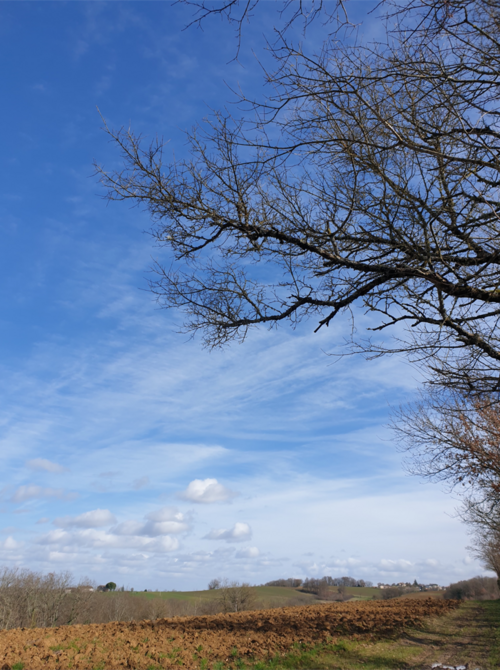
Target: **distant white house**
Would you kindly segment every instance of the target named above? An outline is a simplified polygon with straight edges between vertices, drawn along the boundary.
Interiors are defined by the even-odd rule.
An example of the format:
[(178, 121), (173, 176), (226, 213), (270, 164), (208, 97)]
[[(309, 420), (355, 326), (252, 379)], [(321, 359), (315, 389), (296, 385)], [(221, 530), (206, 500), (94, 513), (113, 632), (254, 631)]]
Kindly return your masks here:
[(73, 587), (69, 587), (65, 589), (65, 593), (80, 592), (93, 592), (94, 590), (93, 586), (87, 585), (79, 585), (81, 586)]

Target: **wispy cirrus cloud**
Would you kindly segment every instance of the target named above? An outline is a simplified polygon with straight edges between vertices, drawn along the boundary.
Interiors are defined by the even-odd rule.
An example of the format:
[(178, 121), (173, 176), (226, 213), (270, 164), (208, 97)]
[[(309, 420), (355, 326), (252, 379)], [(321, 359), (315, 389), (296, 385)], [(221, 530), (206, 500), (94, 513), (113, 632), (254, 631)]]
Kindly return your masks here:
[(148, 486), (150, 482), (150, 480), (148, 476), (144, 476), (142, 477), (134, 480), (132, 484), (134, 490), (140, 490)]
[(52, 473), (63, 473), (68, 471), (69, 469), (59, 464), (44, 458), (37, 458), (26, 461), (26, 466), (30, 469), (36, 471), (44, 471)]
[(58, 489), (47, 487), (43, 487), (36, 485), (21, 485), (15, 492), (11, 498), (11, 502), (20, 503), (32, 499), (56, 498), (69, 500), (75, 498), (78, 494), (68, 492), (63, 489)]

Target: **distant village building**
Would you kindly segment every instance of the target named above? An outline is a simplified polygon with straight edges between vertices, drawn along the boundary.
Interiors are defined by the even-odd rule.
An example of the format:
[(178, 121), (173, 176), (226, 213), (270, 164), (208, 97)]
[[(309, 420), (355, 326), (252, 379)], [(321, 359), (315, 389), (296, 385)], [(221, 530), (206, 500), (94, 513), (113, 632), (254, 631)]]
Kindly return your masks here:
[(79, 585), (81, 586), (73, 587), (69, 587), (65, 589), (65, 593), (80, 592), (93, 592), (94, 588), (90, 585)]

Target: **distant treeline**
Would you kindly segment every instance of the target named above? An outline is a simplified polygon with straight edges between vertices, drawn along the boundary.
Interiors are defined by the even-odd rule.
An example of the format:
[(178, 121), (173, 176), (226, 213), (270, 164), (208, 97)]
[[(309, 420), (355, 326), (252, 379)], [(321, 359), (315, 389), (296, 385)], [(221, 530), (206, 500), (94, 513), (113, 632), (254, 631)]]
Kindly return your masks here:
[(277, 586), (297, 588), (302, 585), (302, 579), (289, 578), (287, 579), (279, 579), (268, 582), (263, 586)]
[(316, 594), (326, 587), (334, 586), (339, 587), (373, 587), (372, 582), (361, 579), (357, 579), (347, 576), (334, 578), (330, 576), (325, 576), (320, 579), (314, 578), (309, 578), (304, 580), (293, 578), (274, 580), (266, 583), (265, 586), (278, 586), (300, 588), (304, 591)]

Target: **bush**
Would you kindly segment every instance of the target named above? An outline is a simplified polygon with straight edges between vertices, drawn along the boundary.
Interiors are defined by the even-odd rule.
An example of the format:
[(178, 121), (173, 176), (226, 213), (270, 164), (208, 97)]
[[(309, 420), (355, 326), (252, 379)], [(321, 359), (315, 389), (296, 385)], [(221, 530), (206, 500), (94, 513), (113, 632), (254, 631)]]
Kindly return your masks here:
[(500, 593), (496, 578), (477, 576), (471, 579), (461, 581), (452, 584), (444, 591), (444, 598), (448, 599), (465, 600), (494, 600), (500, 598)]
[(395, 586), (393, 587), (384, 588), (381, 592), (382, 599), (386, 600), (396, 598), (402, 596), (409, 590), (404, 587)]
[(224, 613), (241, 611), (245, 610), (254, 609), (256, 600), (254, 589), (248, 583), (230, 582), (223, 580), (219, 587), (220, 594), (217, 600), (220, 607)]

